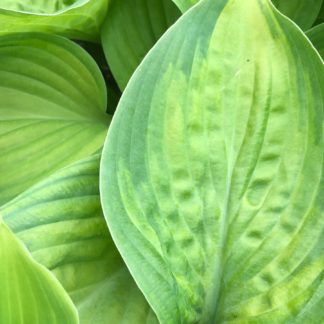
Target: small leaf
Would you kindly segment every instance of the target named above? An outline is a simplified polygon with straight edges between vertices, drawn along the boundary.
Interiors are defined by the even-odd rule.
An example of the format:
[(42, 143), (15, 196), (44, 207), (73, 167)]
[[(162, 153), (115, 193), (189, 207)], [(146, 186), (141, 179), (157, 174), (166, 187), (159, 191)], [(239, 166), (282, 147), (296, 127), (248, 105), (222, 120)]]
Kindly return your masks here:
[(0, 6), (0, 24), (1, 26), (0, 35), (18, 32), (42, 32), (54, 34), (59, 34), (71, 38), (95, 41), (99, 41), (99, 34), (101, 25), (106, 15), (108, 4), (110, 0), (73, 0), (69, 1), (55, 0), (48, 1), (40, 0), (2, 0)]
[(65, 39), (48, 35), (34, 34), (6, 35), (0, 38), (0, 169), (0, 205), (8, 201), (54, 171), (70, 163), (100, 150), (111, 118), (105, 113), (106, 107), (106, 89), (101, 73), (89, 55), (77, 45)]
[(183, 13), (188, 10), (188, 9), (200, 1), (198, 0), (173, 0), (173, 1)]
[(303, 30), (307, 30), (312, 26), (316, 19), (320, 11), (321, 5), (322, 7), (323, 0), (273, 0), (274, 5), (285, 15), (287, 16), (299, 25)]
[(299, 28), (281, 14), (266, 0), (204, 0), (185, 13), (154, 47), (134, 74), (120, 101), (104, 147), (100, 178), (103, 208), (113, 239), (137, 283), (162, 323), (230, 323), (295, 324), (323, 322), (323, 238), (323, 155), (324, 151), (323, 118), (324, 69), (321, 59)]
[(118, 323), (130, 323), (134, 324), (157, 323), (154, 314), (126, 268), (109, 234), (106, 223), (101, 210), (99, 195), (99, 167), (100, 155), (95, 155), (60, 170), (35, 186), (31, 188), (3, 207), (0, 211), (5, 221), (16, 235), (25, 244), (36, 260), (53, 272), (70, 295), (78, 309), (81, 323), (93, 324)]
[(65, 323), (74, 324), (78, 323), (78, 318), (76, 310), (69, 297), (60, 284), (49, 271), (34, 261), (30, 254), (22, 244), (17, 240), (13, 234), (0, 219), (0, 319), (0, 323), (13, 324), (39, 323), (58, 324)]
[(110, 9), (102, 29), (102, 40), (103, 46), (108, 63), (117, 82), (121, 90), (125, 88), (131, 76), (144, 57), (160, 37), (177, 19), (180, 15), (178, 8), (169, 0), (116, 0)]
[(324, 23), (322, 23), (318, 25), (307, 31), (306, 35), (310, 40), (321, 56), (323, 60), (324, 58)]

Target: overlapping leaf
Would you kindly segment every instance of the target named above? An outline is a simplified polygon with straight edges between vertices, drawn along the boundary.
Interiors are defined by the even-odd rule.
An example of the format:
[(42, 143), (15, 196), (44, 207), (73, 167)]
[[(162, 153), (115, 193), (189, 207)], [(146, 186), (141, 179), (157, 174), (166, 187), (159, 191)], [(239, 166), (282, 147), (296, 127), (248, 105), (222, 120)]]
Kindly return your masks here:
[(6, 202), (55, 170), (101, 149), (110, 119), (105, 113), (106, 107), (106, 90), (104, 82), (99, 70), (91, 57), (78, 46), (67, 40), (58, 37), (36, 34), (19, 34), (0, 37), (0, 189), (0, 205)]
[(99, 195), (99, 155), (95, 155), (65, 168), (57, 172), (42, 182), (31, 188), (3, 207), (0, 211), (5, 221), (16, 235), (25, 243), (35, 259), (53, 272), (73, 299), (78, 309), (81, 323), (97, 324), (112, 323), (156, 323), (156, 318), (137, 287), (117, 251), (108, 232), (107, 226), (101, 210)]
[(204, 0), (186, 13), (163, 37), (146, 58), (132, 78), (120, 102), (104, 148), (101, 172), (101, 188), (103, 207), (113, 238), (136, 281), (156, 312), (161, 323), (321, 323), (324, 319), (322, 304), (324, 296), (323, 277), (323, 183), (323, 94), (324, 78), (323, 63), (306, 38), (294, 24), (283, 16), (266, 0)]
[(0, 2), (0, 35), (15, 32), (42, 32), (63, 35), (67, 37), (94, 41), (98, 41), (100, 28), (107, 12), (109, 0), (71, 0), (67, 1), (57, 0), (52, 1), (38, 0), (5, 0)]
[(102, 30), (102, 41), (108, 63), (121, 90), (123, 90), (126, 86), (131, 76), (144, 57), (170, 25), (172, 25), (180, 15), (178, 8), (169, 0), (116, 0), (110, 9)]
[(318, 51), (322, 58), (323, 60), (324, 58), (324, 23), (322, 23), (318, 25), (309, 30), (306, 34), (313, 44)]
[(34, 261), (30, 254), (26, 249), (15, 237), (5, 224), (0, 219), (0, 319), (0, 323), (11, 324), (39, 323), (58, 324), (66, 323), (73, 324), (78, 324), (78, 319), (77, 312), (69, 297), (60, 284), (49, 271)]
[(312, 26), (316, 19), (320, 11), (323, 1), (324, 0), (272, 0), (274, 4), (282, 13), (290, 18), (296, 22), (303, 30), (307, 30)]

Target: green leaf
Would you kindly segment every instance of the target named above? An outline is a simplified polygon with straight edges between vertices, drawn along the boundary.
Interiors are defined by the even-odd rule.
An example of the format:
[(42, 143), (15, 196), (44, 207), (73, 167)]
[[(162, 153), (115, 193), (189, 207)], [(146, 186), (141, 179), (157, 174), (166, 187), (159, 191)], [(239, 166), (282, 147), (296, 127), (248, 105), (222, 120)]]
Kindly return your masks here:
[(180, 14), (178, 9), (171, 0), (117, 0), (112, 4), (102, 29), (102, 40), (103, 46), (108, 63), (117, 82), (121, 90), (125, 88), (131, 76), (149, 50), (150, 50), (163, 33), (176, 21)]
[(110, 0), (71, 0), (67, 1), (61, 0), (48, 1), (42, 0), (2, 0), (0, 6), (0, 24), (1, 26), (0, 35), (18, 32), (42, 32), (54, 34), (59, 34), (71, 38), (95, 41), (99, 41), (100, 27), (106, 15), (108, 6)]
[(0, 220), (0, 256), (1, 260), (0, 265), (0, 323), (11, 324), (39, 323), (58, 324), (67, 323), (71, 324), (78, 323), (78, 318), (76, 310), (69, 297), (59, 283), (49, 271), (34, 261), (30, 254), (26, 249), (15, 237), (5, 224)]
[(162, 323), (292, 323), (296, 324), (323, 322), (323, 242), (322, 235), (324, 226), (323, 209), (323, 112), (324, 74), (322, 61), (299, 28), (281, 14), (266, 0), (205, 0), (189, 10), (162, 38), (145, 59), (133, 76), (121, 99), (104, 147), (100, 178), (103, 209), (114, 240), (133, 276)]
[(22, 240), (37, 261), (51, 270), (67, 291), (78, 308), (81, 323), (97, 324), (106, 323), (132, 323), (136, 324), (151, 323), (157, 323), (154, 314), (126, 268), (109, 234), (105, 220), (102, 214), (99, 196), (99, 155), (95, 155), (64, 168), (47, 178), (42, 182), (31, 188), (3, 207), (0, 211), (5, 221), (16, 235)]
[(303, 30), (307, 30), (312, 26), (316, 19), (320, 11), (323, 1), (324, 0), (271, 0), (274, 4), (282, 13), (290, 18), (298, 24)]
[(314, 46), (317, 50), (323, 59), (324, 59), (324, 23), (322, 23), (318, 25), (307, 31), (306, 36), (310, 39)]
[(101, 149), (107, 130), (110, 118), (105, 112), (106, 108), (106, 89), (101, 73), (89, 55), (77, 45), (65, 39), (48, 35), (34, 34), (19, 34), (0, 37), (0, 180), (0, 205), (8, 201), (32, 185), (59, 168), (79, 159), (88, 156)]

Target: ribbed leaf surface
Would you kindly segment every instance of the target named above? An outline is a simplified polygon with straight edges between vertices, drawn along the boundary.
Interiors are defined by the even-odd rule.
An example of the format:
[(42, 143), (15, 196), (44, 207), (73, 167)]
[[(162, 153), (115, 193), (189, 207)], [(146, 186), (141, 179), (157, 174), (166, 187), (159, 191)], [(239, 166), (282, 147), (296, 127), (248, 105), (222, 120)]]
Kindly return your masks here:
[(52, 172), (67, 164), (98, 151), (102, 146), (110, 119), (105, 113), (106, 105), (106, 90), (104, 82), (99, 70), (92, 58), (78, 46), (67, 40), (53, 36), (30, 34), (4, 36), (0, 38), (0, 177), (0, 205), (6, 202)]
[(204, 0), (187, 12), (163, 37), (149, 54), (132, 78), (121, 100), (104, 148), (101, 175), (101, 191), (104, 210), (113, 238), (139, 286), (156, 312), (161, 323), (318, 323), (323, 322), (323, 271), (324, 267), (322, 234), (324, 226), (323, 185), (323, 97), (324, 78), (323, 63), (300, 29), (282, 15), (266, 0)]
[(156, 319), (145, 299), (133, 280), (121, 258), (109, 234), (107, 226), (101, 210), (99, 195), (99, 155), (94, 156), (80, 161), (57, 172), (21, 195), (0, 209), (5, 221), (16, 235), (23, 241), (36, 260), (53, 272), (58, 279), (63, 285), (77, 306), (81, 323), (93, 324), (118, 323), (132, 323), (136, 324), (151, 323), (156, 323)]

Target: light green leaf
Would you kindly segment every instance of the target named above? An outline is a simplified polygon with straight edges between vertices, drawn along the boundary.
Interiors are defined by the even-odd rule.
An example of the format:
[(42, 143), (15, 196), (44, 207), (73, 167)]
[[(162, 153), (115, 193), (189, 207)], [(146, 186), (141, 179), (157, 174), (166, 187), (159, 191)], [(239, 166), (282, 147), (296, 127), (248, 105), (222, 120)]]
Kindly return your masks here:
[(309, 30), (308, 30), (306, 34), (313, 44), (318, 51), (322, 58), (323, 60), (324, 58), (324, 23), (322, 23), (318, 25)]
[(42, 32), (62, 35), (71, 38), (95, 41), (99, 41), (100, 27), (107, 13), (108, 5), (110, 0), (71, 0), (67, 1), (61, 0), (48, 1), (42, 0), (2, 0), (0, 4), (0, 35), (17, 32)]
[(78, 323), (78, 318), (76, 310), (69, 297), (57, 280), (51, 273), (42, 266), (35, 262), (28, 251), (15, 237), (5, 224), (0, 220), (0, 323), (6, 324), (21, 324), (32, 323), (61, 324), (66, 323), (73, 324)]
[(173, 24), (180, 15), (178, 8), (173, 3), (171, 0), (115, 0), (109, 11), (102, 29), (102, 42), (106, 57), (111, 70), (121, 90), (125, 88), (131, 76), (149, 50), (150, 50), (163, 33)]
[(103, 209), (114, 240), (133, 276), (162, 323), (230, 323), (295, 324), (323, 322), (323, 271), (324, 267), (322, 234), (324, 226), (323, 185), (323, 112), (324, 74), (322, 61), (300, 29), (282, 15), (266, 0), (205, 0), (189, 10), (161, 39), (134, 74), (119, 104), (104, 148), (100, 179)]
[(324, 0), (271, 0), (274, 4), (283, 14), (287, 16), (298, 24), (303, 30), (307, 30), (312, 26), (316, 19), (320, 11), (321, 6)]
[(53, 272), (70, 295), (78, 309), (81, 323), (97, 324), (110, 323), (130, 323), (134, 324), (157, 323), (154, 314), (126, 268), (109, 234), (105, 220), (102, 214), (99, 196), (99, 155), (95, 155), (64, 168), (28, 190), (3, 207), (0, 211), (5, 221), (16, 235), (23, 241), (36, 260)]
[(77, 45), (65, 39), (48, 35), (34, 34), (19, 34), (0, 37), (0, 189), (0, 205), (6, 202), (52, 172), (72, 162), (98, 151), (103, 144), (110, 118), (105, 112), (106, 108), (106, 88), (101, 74), (95, 63), (89, 55)]

